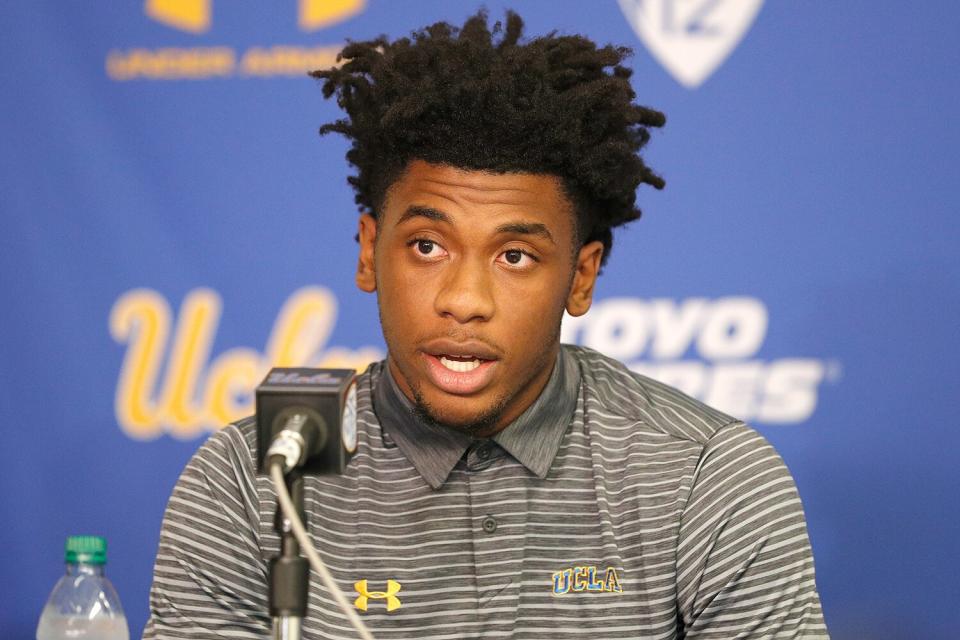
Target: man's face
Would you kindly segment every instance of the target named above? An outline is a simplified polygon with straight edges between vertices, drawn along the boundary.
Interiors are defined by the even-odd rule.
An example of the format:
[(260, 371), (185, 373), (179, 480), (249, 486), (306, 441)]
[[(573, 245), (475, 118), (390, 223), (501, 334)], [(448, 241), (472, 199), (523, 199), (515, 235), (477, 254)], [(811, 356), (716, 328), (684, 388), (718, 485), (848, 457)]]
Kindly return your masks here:
[(489, 435), (511, 423), (537, 398), (550, 376), (558, 352), (560, 322), (564, 309), (579, 316), (589, 308), (603, 245), (594, 241), (576, 251), (573, 208), (556, 177), (536, 174), (494, 174), (414, 161), (390, 188), (379, 221), (365, 215), (360, 220), (360, 258), (356, 280), (363, 291), (377, 291), (382, 326), (388, 349), (388, 365), (400, 388), (431, 420), (478, 435)]

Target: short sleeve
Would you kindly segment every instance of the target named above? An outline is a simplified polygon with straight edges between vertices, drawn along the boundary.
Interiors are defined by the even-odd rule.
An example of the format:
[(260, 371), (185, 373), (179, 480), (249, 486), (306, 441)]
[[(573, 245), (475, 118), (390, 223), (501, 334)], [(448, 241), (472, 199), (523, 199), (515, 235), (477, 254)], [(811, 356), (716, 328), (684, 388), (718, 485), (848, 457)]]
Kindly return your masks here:
[(150, 596), (150, 616), (143, 635), (146, 640), (241, 638), (262, 638), (270, 636), (270, 622), (267, 612), (267, 568), (260, 551), (258, 498), (254, 484), (255, 472), (249, 446), (240, 430), (231, 426), (211, 436), (192, 458), (182, 473), (169, 500), (163, 521)]
[(740, 422), (720, 428), (708, 442), (696, 467), (692, 488), (682, 515), (677, 553), (678, 615), (686, 640), (746, 638), (828, 638), (815, 582), (814, 565), (801, 502), (792, 477), (779, 455), (758, 433)]

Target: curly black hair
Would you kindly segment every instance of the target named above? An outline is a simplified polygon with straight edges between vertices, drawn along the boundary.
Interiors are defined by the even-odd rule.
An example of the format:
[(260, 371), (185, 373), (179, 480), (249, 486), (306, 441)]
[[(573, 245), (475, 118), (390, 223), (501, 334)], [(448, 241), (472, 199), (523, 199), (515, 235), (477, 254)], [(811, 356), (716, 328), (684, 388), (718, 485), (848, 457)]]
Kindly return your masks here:
[(391, 43), (384, 35), (371, 41), (349, 42), (338, 56), (339, 67), (313, 71), (310, 75), (322, 81), (323, 97), (335, 96), (349, 117), (321, 126), (320, 135), (337, 131), (353, 141), (346, 158), (357, 168), (357, 175), (348, 178), (361, 210), (378, 217), (387, 190), (413, 159), (471, 170), (549, 174), (559, 177), (577, 215), (577, 247), (596, 239), (604, 243), (603, 264), (608, 259), (612, 243), (612, 229), (640, 217), (634, 193), (641, 182), (662, 190), (665, 182), (648, 168), (638, 153), (651, 137), (648, 128), (665, 124), (664, 113), (631, 103), (635, 96), (629, 81), (632, 71), (619, 63), (632, 52), (627, 47), (599, 46), (583, 36), (558, 36), (556, 32), (521, 43), (523, 20), (508, 10), (505, 27), (499, 22), (488, 28), (486, 11), (479, 11), (458, 28), (442, 21)]

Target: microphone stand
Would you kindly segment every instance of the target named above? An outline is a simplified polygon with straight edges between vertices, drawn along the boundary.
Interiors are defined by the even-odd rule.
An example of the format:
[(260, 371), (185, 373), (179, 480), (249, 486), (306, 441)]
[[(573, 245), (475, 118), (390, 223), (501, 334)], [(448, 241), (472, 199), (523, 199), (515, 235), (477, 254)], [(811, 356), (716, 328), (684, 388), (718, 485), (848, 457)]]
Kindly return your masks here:
[[(295, 536), (289, 519), (285, 518), (278, 503), (275, 514), (274, 529), (280, 535), (281, 545), (279, 554), (271, 559), (269, 565), (269, 610), (273, 623), (273, 640), (300, 640), (303, 620), (307, 613), (307, 601), (309, 585), (309, 561), (300, 555), (300, 548)], [(285, 485), (302, 520), (305, 524), (303, 476), (299, 469), (293, 469), (285, 475)]]

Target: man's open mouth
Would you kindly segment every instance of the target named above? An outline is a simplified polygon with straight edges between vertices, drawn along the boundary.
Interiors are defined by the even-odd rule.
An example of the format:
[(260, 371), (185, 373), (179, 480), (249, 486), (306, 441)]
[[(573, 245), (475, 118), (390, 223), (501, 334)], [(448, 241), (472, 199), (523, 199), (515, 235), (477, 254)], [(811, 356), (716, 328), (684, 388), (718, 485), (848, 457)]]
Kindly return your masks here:
[(441, 364), (448, 369), (455, 372), (468, 372), (477, 368), (486, 360), (473, 356), (445, 355), (439, 357)]
[(459, 395), (476, 393), (491, 383), (498, 360), (498, 353), (485, 343), (478, 341), (458, 342), (447, 339), (437, 339), (425, 345), (422, 353), (425, 358), (427, 374), (432, 383), (437, 387), (448, 393)]

